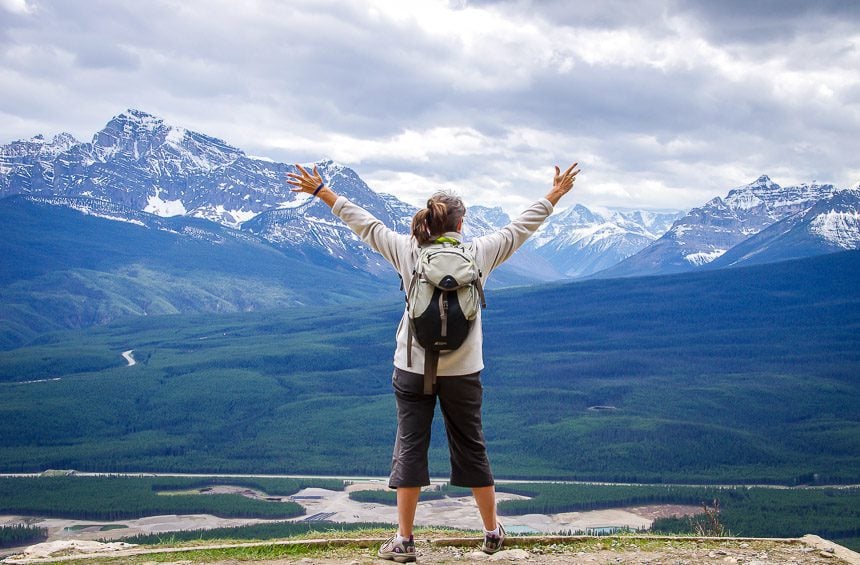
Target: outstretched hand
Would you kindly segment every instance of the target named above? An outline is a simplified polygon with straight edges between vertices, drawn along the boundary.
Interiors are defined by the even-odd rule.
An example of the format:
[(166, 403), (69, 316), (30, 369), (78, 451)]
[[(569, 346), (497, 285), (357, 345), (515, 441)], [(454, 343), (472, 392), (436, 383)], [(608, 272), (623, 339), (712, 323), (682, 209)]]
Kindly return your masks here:
[(289, 179), (285, 182), (295, 188), (290, 188), (291, 192), (301, 192), (310, 194), (318, 197), (329, 206), (333, 206), (338, 196), (333, 190), (326, 185), (315, 165), (311, 174), (305, 168), (298, 164), (294, 165), (300, 173), (285, 173)]
[(581, 171), (575, 167), (579, 164), (575, 161), (563, 174), (559, 167), (555, 165), (555, 173), (552, 190), (548, 193), (546, 197), (554, 206), (558, 204), (559, 200), (572, 189), (577, 175)]
[(294, 180), (287, 180), (287, 184), (293, 186), (290, 192), (303, 192), (313, 194), (324, 182), (315, 164), (313, 168), (313, 174), (308, 173), (300, 164), (294, 165), (301, 174), (290, 173), (285, 174)]

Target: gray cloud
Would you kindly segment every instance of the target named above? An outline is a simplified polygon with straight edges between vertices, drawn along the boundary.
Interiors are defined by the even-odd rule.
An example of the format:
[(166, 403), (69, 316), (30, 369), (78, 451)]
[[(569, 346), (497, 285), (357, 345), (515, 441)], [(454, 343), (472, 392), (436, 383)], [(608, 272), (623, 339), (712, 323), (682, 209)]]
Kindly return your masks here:
[(704, 0), (680, 0), (674, 4), (674, 10), (691, 15), (701, 24), (708, 40), (756, 44), (769, 43), (782, 43), (803, 36), (821, 37), (845, 30), (856, 29), (860, 21), (860, 4), (852, 0), (818, 0), (814, 2), (803, 0), (762, 0), (754, 2), (742, 0), (726, 0), (719, 2)]
[(1, 141), (66, 130), (87, 139), (117, 113), (131, 106), (155, 113), (169, 121), (225, 139), (253, 154), (291, 162), (337, 156), (383, 187), (414, 198), (428, 185), (456, 185), (511, 205), (540, 195), (547, 185), (541, 171), (569, 158), (584, 157), (581, 197), (592, 203), (654, 207), (691, 206), (766, 172), (782, 183), (816, 179), (847, 185), (860, 181), (860, 165), (851, 149), (860, 120), (860, 52), (857, 2), (709, 2), (705, 1), (589, 2), (549, 1), (457, 2), (446, 8), (427, 3), (385, 5), (374, 2), (147, 2), (95, 0), (83, 3), (36, 1), (30, 13), (11, 14), (0, 21), (0, 77), (7, 86), (0, 94), (4, 132)]

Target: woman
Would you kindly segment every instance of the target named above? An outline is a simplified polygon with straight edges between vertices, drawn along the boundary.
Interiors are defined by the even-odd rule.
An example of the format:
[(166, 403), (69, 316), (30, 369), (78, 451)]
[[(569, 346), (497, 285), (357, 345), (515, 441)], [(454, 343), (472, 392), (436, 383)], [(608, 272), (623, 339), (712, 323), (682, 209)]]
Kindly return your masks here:
[[(401, 562), (415, 561), (413, 523), (421, 487), (430, 484), (427, 458), (433, 414), (438, 396), (446, 427), (452, 467), (450, 484), (471, 488), (481, 515), (485, 533), (482, 551), (493, 554), (501, 549), (506, 534), (497, 519), (493, 477), (487, 456), (481, 421), (482, 388), (479, 373), (483, 368), (481, 315), (480, 310), (465, 342), (456, 350), (443, 352), (439, 355), (436, 384), (431, 395), (425, 395), (423, 374), (413, 372), (413, 367), (424, 367), (424, 352), (419, 344), (408, 339), (408, 319), (405, 311), (398, 328), (392, 381), (396, 399), (398, 423), (389, 487), (397, 489), (398, 532), (381, 547), (378, 553), (380, 557)], [(399, 234), (388, 228), (368, 212), (326, 186), (315, 166), (312, 174), (297, 164), (298, 173), (288, 173), (293, 192), (305, 192), (318, 197), (365, 242), (391, 263), (403, 279), (404, 287), (409, 288), (419, 247), (443, 237), (460, 241), (465, 208), (459, 196), (439, 191), (429, 199), (426, 208), (418, 211), (412, 221), (412, 235)], [(562, 173), (556, 166), (552, 189), (509, 224), (496, 232), (475, 239), (465, 244), (472, 252), (485, 281), (492, 271), (511, 256), (551, 214), (561, 198), (572, 189), (578, 170), (575, 163)]]

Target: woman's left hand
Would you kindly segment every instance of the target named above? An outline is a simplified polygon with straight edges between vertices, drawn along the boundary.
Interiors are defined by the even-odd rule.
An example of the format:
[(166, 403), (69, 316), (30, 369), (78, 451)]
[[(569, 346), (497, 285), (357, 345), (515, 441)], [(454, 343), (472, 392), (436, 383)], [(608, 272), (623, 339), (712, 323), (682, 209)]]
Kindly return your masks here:
[(559, 200), (572, 189), (577, 175), (581, 171), (575, 167), (579, 164), (574, 162), (563, 174), (558, 166), (555, 167), (555, 174), (552, 188), (546, 197), (555, 207), (558, 204)]

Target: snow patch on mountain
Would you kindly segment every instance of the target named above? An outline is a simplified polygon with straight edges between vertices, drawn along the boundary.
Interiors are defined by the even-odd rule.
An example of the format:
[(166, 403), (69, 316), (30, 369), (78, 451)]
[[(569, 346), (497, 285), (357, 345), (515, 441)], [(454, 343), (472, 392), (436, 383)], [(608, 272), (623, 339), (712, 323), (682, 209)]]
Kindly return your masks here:
[(718, 249), (708, 252), (699, 252), (686, 255), (684, 259), (693, 265), (700, 266), (713, 261), (725, 253), (728, 250), (722, 249)]
[(314, 198), (311, 194), (305, 193), (296, 193), (296, 197), (292, 200), (282, 202), (276, 207), (280, 209), (295, 208), (299, 208), (307, 205), (313, 202)]
[(45, 197), (31, 196), (27, 199), (33, 202), (68, 208), (89, 216), (132, 224), (147, 228), (147, 224), (137, 218), (131, 217), (119, 210), (109, 202), (99, 201), (87, 202), (80, 199), (73, 199), (58, 197)]
[(147, 204), (142, 211), (164, 217), (168, 217), (186, 215), (187, 211), (181, 200), (163, 200), (160, 196), (162, 192), (160, 188), (156, 188), (156, 194), (149, 196)]
[(816, 216), (810, 223), (810, 232), (846, 250), (860, 249), (860, 212), (850, 212), (830, 211)]
[(245, 222), (255, 217), (257, 213), (251, 210), (237, 209), (228, 209), (221, 204), (213, 205), (209, 203), (189, 211), (186, 215), (205, 219), (232, 228), (238, 228)]

